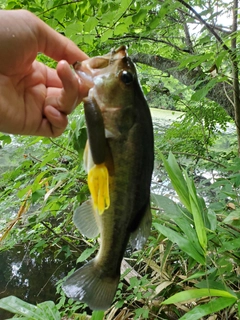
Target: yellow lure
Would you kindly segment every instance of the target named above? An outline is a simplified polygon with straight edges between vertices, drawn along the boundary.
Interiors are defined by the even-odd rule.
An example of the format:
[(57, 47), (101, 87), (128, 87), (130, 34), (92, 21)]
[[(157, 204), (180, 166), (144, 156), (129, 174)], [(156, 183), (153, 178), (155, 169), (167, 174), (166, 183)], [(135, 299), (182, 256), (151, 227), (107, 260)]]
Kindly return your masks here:
[(105, 210), (109, 208), (110, 204), (109, 187), (109, 175), (108, 170), (105, 165), (104, 163), (100, 164), (96, 164), (89, 170), (88, 175), (88, 184), (89, 188), (93, 201), (94, 208), (97, 209), (99, 214), (101, 215)]

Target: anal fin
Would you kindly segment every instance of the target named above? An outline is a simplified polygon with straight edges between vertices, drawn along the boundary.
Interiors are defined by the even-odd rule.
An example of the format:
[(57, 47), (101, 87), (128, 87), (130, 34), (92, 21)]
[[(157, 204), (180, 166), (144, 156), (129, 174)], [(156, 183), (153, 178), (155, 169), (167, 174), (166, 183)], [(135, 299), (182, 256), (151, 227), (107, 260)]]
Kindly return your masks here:
[(146, 207), (145, 212), (138, 226), (135, 231), (132, 232), (130, 238), (130, 243), (132, 247), (133, 248), (138, 250), (142, 249), (148, 238), (150, 234), (152, 221), (152, 216), (149, 202)]

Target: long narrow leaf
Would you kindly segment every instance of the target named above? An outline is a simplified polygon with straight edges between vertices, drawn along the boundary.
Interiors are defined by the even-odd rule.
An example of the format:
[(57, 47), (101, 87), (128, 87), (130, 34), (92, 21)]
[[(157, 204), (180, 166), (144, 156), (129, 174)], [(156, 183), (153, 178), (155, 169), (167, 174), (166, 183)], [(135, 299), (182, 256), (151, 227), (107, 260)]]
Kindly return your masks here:
[(161, 225), (157, 223), (154, 223), (155, 228), (168, 238), (171, 241), (178, 244), (179, 247), (195, 260), (199, 263), (205, 265), (205, 257), (198, 253), (198, 251), (196, 251), (196, 249), (190, 241), (171, 229), (165, 226)]
[(173, 154), (170, 151), (168, 159), (166, 160), (164, 156), (160, 153), (161, 158), (164, 164), (164, 166), (168, 174), (172, 184), (179, 197), (180, 200), (186, 208), (190, 211), (191, 207), (190, 208), (189, 196), (186, 182)]
[(161, 303), (164, 304), (170, 304), (184, 302), (192, 299), (196, 299), (204, 297), (221, 297), (233, 299), (237, 300), (237, 297), (227, 291), (215, 289), (207, 288), (204, 288), (200, 289), (193, 289), (180, 292), (174, 295), (168, 299)]
[(0, 299), (0, 308), (19, 315), (24, 316), (29, 318), (32, 317), (32, 319), (40, 320), (42, 318), (39, 318), (36, 314), (37, 307), (26, 302), (25, 302), (18, 298), (14, 296), (10, 296)]
[(8, 297), (0, 299), (0, 308), (24, 317), (23, 319), (36, 320), (60, 320), (61, 318), (59, 311), (57, 309), (56, 305), (51, 301), (46, 301), (42, 303), (41, 303), (37, 306), (35, 306), (20, 299), (14, 296), (8, 296)]
[(56, 306), (53, 301), (45, 301), (37, 305), (37, 313), (42, 315), (43, 319), (54, 320), (60, 320), (61, 318), (60, 314)]
[(236, 299), (230, 298), (220, 297), (222, 298), (215, 299), (206, 304), (200, 305), (196, 307), (187, 313), (182, 317), (178, 320), (196, 320), (200, 319), (205, 316), (209, 315), (213, 313), (217, 313), (217, 312), (226, 308), (232, 305), (236, 302)]
[(201, 211), (201, 204), (199, 203), (199, 199), (197, 195), (195, 187), (193, 182), (188, 176), (186, 170), (185, 173), (185, 177), (189, 193), (189, 197), (191, 209), (190, 213), (191, 212), (193, 216), (195, 228), (197, 233), (198, 239), (205, 253), (207, 245), (207, 240), (206, 229), (204, 224), (203, 217)]
[(156, 194), (152, 194), (152, 200), (154, 204), (158, 207), (163, 209), (165, 214), (163, 218), (167, 217), (171, 222), (171, 220), (175, 222), (183, 232), (184, 234), (188, 239), (194, 246), (198, 252), (202, 255), (204, 255), (204, 251), (203, 251), (198, 239), (196, 232), (194, 228), (192, 228), (193, 221), (194, 220), (189, 218), (185, 212), (173, 201), (165, 196), (160, 195)]

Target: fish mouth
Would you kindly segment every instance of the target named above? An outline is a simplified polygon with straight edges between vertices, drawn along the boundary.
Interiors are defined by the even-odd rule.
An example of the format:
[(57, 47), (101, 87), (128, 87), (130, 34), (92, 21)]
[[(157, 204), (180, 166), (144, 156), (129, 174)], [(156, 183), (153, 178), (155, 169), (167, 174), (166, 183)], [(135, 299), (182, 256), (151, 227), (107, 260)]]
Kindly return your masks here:
[(108, 54), (102, 56), (98, 56), (90, 59), (79, 62), (78, 61), (73, 64), (73, 67), (76, 73), (80, 79), (89, 89), (93, 87), (94, 85), (94, 77), (103, 74), (103, 70), (106, 69), (106, 73), (110, 73), (109, 68), (107, 72), (107, 67), (117, 66), (118, 62), (116, 61), (122, 61), (125, 65), (129, 57), (128, 56), (127, 49), (128, 49), (126, 45), (123, 45), (116, 49), (112, 49)]
[(129, 57), (128, 56), (127, 49), (129, 48), (125, 45), (120, 46), (118, 49), (112, 49), (110, 53), (109, 65), (110, 64), (112, 64), (115, 60), (119, 60), (125, 58)]

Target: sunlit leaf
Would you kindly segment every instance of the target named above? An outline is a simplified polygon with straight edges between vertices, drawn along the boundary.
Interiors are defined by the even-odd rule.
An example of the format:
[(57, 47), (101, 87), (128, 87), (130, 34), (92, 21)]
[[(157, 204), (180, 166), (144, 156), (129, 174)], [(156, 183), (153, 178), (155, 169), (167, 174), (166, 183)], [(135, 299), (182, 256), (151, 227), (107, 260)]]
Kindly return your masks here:
[(77, 260), (77, 263), (85, 261), (93, 254), (91, 253), (94, 253), (96, 249), (96, 247), (91, 247), (93, 248), (88, 248), (84, 250)]
[(133, 14), (132, 21), (136, 24), (137, 24), (144, 19), (147, 13), (147, 10), (143, 8), (141, 8), (134, 16)]
[(174, 188), (178, 195), (180, 199), (180, 200), (186, 208), (191, 212), (191, 208), (189, 199), (189, 195), (187, 185), (182, 173), (172, 153), (170, 151), (168, 159), (166, 160), (164, 156), (160, 153), (161, 158), (163, 161), (166, 170), (170, 178)]
[(193, 299), (196, 299), (204, 297), (221, 297), (228, 298), (232, 299), (236, 301), (237, 297), (233, 295), (227, 291), (220, 290), (208, 288), (203, 288), (205, 289), (196, 289), (188, 290), (177, 293), (169, 298), (163, 302), (161, 303), (163, 304), (167, 304), (178, 303), (186, 301)]
[(97, 21), (96, 17), (89, 17), (89, 19), (85, 22), (84, 27), (84, 28), (86, 32), (89, 32), (95, 28), (98, 24), (98, 19)]
[(97, 310), (93, 311), (92, 315), (91, 320), (102, 320), (104, 317), (104, 311), (99, 310), (95, 311)]
[(194, 308), (190, 311), (188, 312), (182, 317), (178, 320), (194, 320), (203, 319), (202, 317), (215, 313), (228, 307), (233, 305), (236, 301), (236, 299), (230, 298), (221, 297), (221, 298), (211, 300), (211, 301), (202, 305), (199, 305)]
[(108, 30), (102, 34), (101, 38), (101, 42), (105, 42), (106, 41), (111, 37), (112, 37), (113, 33), (113, 30), (110, 29)]
[(163, 234), (171, 241), (177, 244), (181, 250), (185, 251), (185, 252), (198, 262), (204, 265), (206, 264), (205, 257), (199, 253), (198, 253), (196, 249), (193, 245), (192, 242), (182, 236), (178, 233), (167, 227), (159, 224), (160, 223), (155, 223), (153, 224), (157, 230)]
[(8, 297), (0, 299), (0, 308), (6, 310), (15, 314), (20, 315), (25, 317), (25, 319), (34, 320), (60, 320), (61, 318), (59, 313), (55, 305), (52, 301), (48, 301), (41, 303), (37, 306), (35, 306), (24, 301), (14, 296), (8, 296)]
[(203, 220), (203, 218), (201, 210), (201, 206), (199, 202), (199, 199), (196, 192), (195, 186), (193, 182), (188, 176), (186, 171), (184, 171), (185, 175), (186, 182), (188, 187), (190, 204), (191, 209), (190, 212), (192, 213), (197, 234), (200, 243), (204, 251), (206, 251), (207, 243), (207, 238), (206, 229)]

